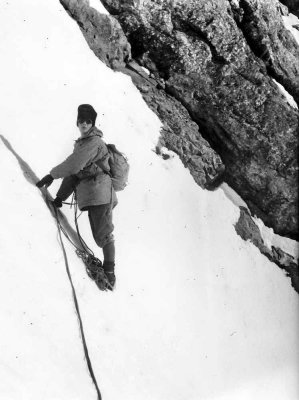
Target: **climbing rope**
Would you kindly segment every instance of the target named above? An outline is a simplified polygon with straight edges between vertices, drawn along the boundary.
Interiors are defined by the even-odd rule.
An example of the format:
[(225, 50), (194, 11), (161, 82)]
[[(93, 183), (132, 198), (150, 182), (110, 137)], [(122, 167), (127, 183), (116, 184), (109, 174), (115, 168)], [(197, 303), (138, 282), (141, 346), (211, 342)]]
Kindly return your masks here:
[(73, 298), (75, 306), (77, 316), (79, 323), (80, 330), (83, 346), (85, 356), (89, 372), (97, 393), (98, 400), (102, 399), (101, 395), (96, 378), (94, 373), (89, 355), (88, 349), (84, 332), (83, 324), (80, 312), (79, 305), (71, 275), (67, 256), (61, 233), (62, 232), (61, 225), (59, 221), (57, 209), (55, 207), (55, 212), (58, 230), (59, 238), (61, 246), (63, 253), (66, 269), (69, 281), (71, 286)]
[(76, 229), (78, 236), (79, 240), (81, 244), (81, 245), (86, 252), (87, 253), (93, 256), (94, 256), (94, 254), (92, 250), (91, 250), (83, 239), (81, 235), (79, 230), (78, 219), (79, 218), (81, 214), (78, 217), (78, 204), (75, 195), (73, 204), (74, 206), (74, 212), (75, 218), (74, 216)]
[(61, 224), (59, 220), (57, 210), (55, 206), (51, 202), (51, 206), (55, 208), (56, 221), (58, 226), (60, 230), (71, 244), (75, 247), (76, 254), (83, 262), (85, 266), (87, 274), (92, 280), (94, 280), (99, 289), (103, 291), (106, 291), (113, 288), (108, 280), (103, 268), (102, 263), (94, 254), (82, 237), (79, 230), (78, 219), (81, 214), (78, 217), (78, 207), (75, 195), (73, 197), (71, 203), (67, 203), (74, 207), (74, 216), (76, 229), (80, 244), (82, 248), (79, 248), (71, 239)]

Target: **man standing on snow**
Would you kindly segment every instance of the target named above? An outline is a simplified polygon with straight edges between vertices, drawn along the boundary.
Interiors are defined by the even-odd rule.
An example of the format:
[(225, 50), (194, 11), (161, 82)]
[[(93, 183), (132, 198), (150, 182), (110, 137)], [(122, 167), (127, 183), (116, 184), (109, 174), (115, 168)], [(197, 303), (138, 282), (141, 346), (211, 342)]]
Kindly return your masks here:
[[(113, 288), (115, 284), (115, 248), (113, 232), (114, 228), (112, 221), (112, 209), (117, 203), (115, 192), (112, 185), (112, 181), (109, 172), (110, 168), (109, 163), (109, 153), (106, 145), (102, 139), (103, 133), (95, 127), (95, 123), (97, 114), (93, 107), (88, 104), (83, 104), (78, 107), (77, 125), (81, 134), (80, 138), (76, 140), (73, 152), (66, 160), (52, 169), (49, 173), (35, 185), (40, 188), (52, 184), (53, 179), (64, 178), (55, 198), (53, 202), (56, 207), (61, 207), (63, 202), (76, 190), (78, 206), (81, 211), (88, 211), (88, 215), (91, 228), (94, 239), (98, 246), (102, 248), (104, 257), (103, 266), (104, 271), (111, 286)], [(94, 162), (101, 160), (100, 167)]]

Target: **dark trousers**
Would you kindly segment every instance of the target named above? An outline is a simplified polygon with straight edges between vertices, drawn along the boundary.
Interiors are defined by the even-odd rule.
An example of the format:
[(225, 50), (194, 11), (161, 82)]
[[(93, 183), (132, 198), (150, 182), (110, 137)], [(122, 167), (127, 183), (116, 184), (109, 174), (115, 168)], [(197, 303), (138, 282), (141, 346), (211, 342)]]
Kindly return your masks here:
[[(112, 222), (112, 208), (110, 202), (109, 204), (105, 204), (85, 207), (84, 211), (88, 211), (88, 215), (91, 228), (94, 239), (98, 246), (102, 248), (108, 244), (114, 241), (114, 237), (112, 233), (114, 229), (114, 226)], [(61, 198), (62, 201), (66, 200), (75, 190), (76, 187), (80, 180), (79, 178), (74, 175), (72, 175), (63, 179), (62, 183), (57, 193), (57, 197)]]
[(112, 220), (112, 209), (111, 204), (104, 204), (102, 205), (90, 206), (86, 208), (88, 211), (88, 215), (91, 228), (94, 239), (98, 246), (102, 248), (108, 244), (114, 242), (114, 238), (113, 234), (114, 226)]
[(58, 197), (63, 201), (65, 201), (74, 191), (76, 187), (80, 180), (74, 175), (72, 175), (63, 179), (59, 189), (56, 195)]

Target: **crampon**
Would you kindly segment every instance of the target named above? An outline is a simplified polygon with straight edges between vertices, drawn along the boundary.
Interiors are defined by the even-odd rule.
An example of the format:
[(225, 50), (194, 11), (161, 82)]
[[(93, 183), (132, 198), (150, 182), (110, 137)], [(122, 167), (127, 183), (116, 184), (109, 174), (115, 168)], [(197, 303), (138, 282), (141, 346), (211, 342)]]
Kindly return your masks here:
[(99, 289), (103, 291), (110, 290), (114, 289), (113, 288), (108, 280), (106, 275), (102, 266), (102, 262), (97, 258), (93, 255), (85, 251), (84, 251), (77, 249), (76, 252), (77, 256), (82, 260), (85, 265), (88, 276), (93, 280), (94, 280)]

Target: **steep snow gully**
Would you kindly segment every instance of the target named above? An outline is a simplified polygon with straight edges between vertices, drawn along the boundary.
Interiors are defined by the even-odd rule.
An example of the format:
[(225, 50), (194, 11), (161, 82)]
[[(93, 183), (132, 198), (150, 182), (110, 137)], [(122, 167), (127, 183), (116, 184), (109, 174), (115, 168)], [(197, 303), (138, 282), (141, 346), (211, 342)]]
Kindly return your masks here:
[[(0, 398), (6, 400), (76, 400), (97, 399), (97, 394), (88, 373), (70, 285), (65, 269), (65, 261), (60, 247), (56, 224), (43, 200), (42, 193), (32, 185), (71, 152), (74, 140), (78, 135), (75, 123), (78, 103), (91, 103), (98, 111), (97, 123), (103, 131), (107, 142), (115, 143), (129, 157), (131, 169), (129, 187), (119, 195), (119, 204), (115, 211), (115, 231), (117, 250), (117, 288), (113, 293), (101, 292), (87, 276), (83, 265), (68, 242), (64, 242), (73, 283), (79, 304), (90, 360), (104, 400), (194, 400), (203, 399), (226, 400), (255, 399), (294, 400), (298, 398), (299, 345), (298, 297), (284, 273), (259, 252), (253, 244), (240, 238), (233, 228), (241, 213), (223, 187), (211, 193), (198, 187), (175, 154), (168, 152), (169, 158), (158, 157), (154, 150), (159, 138), (160, 122), (148, 108), (128, 77), (110, 70), (99, 62), (89, 49), (77, 27), (57, 2), (26, 0), (17, 4), (8, 0), (1, 4), (0, 22), (1, 26), (0, 48), (2, 53), (0, 81), (0, 105), (2, 112), (0, 151), (0, 219)], [(79, 219), (81, 233), (97, 255), (102, 256), (91, 236), (87, 217), (84, 212)], [(73, 210), (66, 206), (62, 210), (73, 227)], [(54, 196), (60, 182), (55, 181), (48, 191)], [(37, 176), (25, 174), (22, 169), (27, 164)]]

